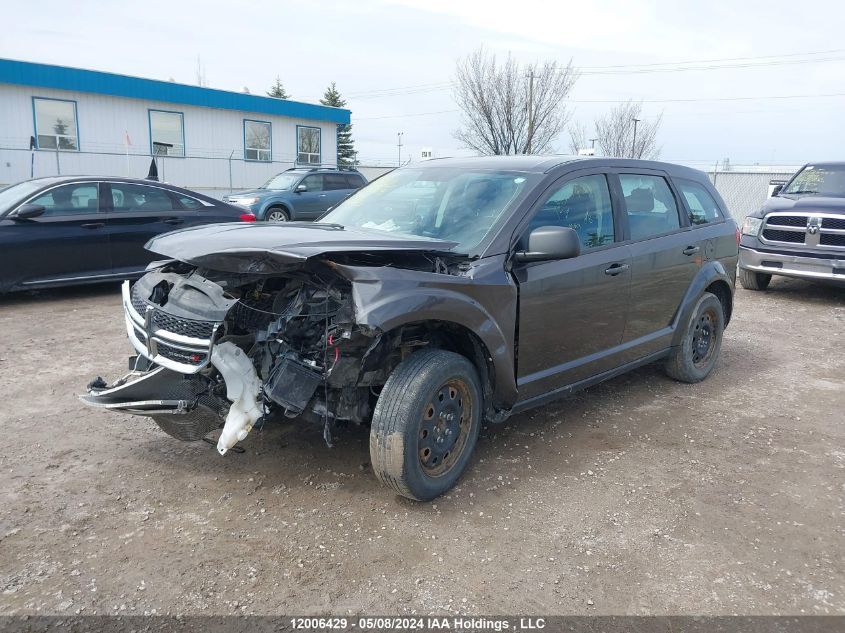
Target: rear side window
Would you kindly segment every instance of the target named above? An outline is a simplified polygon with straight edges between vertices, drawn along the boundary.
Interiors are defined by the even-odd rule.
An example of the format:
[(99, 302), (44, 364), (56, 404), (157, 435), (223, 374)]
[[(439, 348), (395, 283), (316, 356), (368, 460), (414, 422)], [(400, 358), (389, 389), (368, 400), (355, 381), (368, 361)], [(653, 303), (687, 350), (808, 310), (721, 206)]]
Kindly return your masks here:
[(665, 178), (659, 176), (631, 174), (620, 174), (619, 177), (624, 196), (632, 240), (642, 240), (680, 229), (680, 222), (677, 205), (673, 194)]
[(689, 214), (690, 225), (700, 225), (718, 221), (723, 217), (717, 203), (705, 187), (698, 183), (692, 181), (680, 180), (675, 180), (676, 184), (685, 199)]
[(323, 176), (324, 180), (324, 188), (327, 190), (342, 190), (348, 188), (346, 178), (341, 174), (327, 174)]
[(199, 209), (203, 207), (202, 203), (196, 199), (186, 196), (178, 196), (178, 200), (181, 205), (184, 209), (193, 210)]
[(128, 212), (145, 211), (154, 212), (174, 210), (174, 203), (167, 191), (158, 188), (128, 183), (111, 183), (112, 199), (114, 212)]

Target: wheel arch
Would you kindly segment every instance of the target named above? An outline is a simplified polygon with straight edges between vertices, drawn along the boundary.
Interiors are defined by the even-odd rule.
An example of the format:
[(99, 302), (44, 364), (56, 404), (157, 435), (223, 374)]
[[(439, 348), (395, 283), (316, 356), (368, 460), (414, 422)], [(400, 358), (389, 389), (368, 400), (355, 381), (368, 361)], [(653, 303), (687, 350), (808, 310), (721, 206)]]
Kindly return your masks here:
[(381, 335), (376, 344), (365, 354), (363, 366), (365, 372), (385, 362), (390, 363), (387, 373), (391, 373), (397, 364), (416, 349), (433, 348), (449, 351), (462, 355), (470, 361), (478, 372), (483, 400), (482, 404), (484, 416), (489, 418), (495, 415), (497, 401), (496, 397), (497, 369), (493, 358), (487, 345), (478, 334), (465, 325), (453, 321), (434, 319), (411, 320), (395, 326)]
[(264, 208), (262, 214), (262, 218), (266, 219), (268, 214), (274, 209), (279, 209), (285, 211), (288, 215), (288, 219), (293, 219), (293, 211), (291, 206), (287, 203), (283, 201), (275, 200), (267, 203)]
[(726, 326), (729, 322), (733, 307), (734, 284), (732, 279), (722, 263), (717, 260), (713, 260), (705, 263), (691, 283), (676, 313), (672, 324), (674, 331), (671, 346), (679, 345), (684, 332), (683, 324), (686, 323), (699, 298), (706, 292), (712, 292), (719, 300), (723, 307)]

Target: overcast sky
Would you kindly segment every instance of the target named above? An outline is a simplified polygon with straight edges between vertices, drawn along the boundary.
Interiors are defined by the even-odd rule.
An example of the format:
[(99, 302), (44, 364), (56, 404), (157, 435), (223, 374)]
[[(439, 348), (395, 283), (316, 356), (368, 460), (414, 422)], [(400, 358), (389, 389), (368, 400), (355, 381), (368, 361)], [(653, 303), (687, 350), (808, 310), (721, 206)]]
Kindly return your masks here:
[[(522, 61), (569, 60), (583, 70), (568, 103), (574, 118), (590, 126), (594, 117), (625, 98), (644, 99), (646, 117), (663, 114), (661, 159), (705, 165), (729, 157), (733, 163), (792, 164), (845, 157), (845, 44), (842, 33), (844, 2), (686, 2), (682, 0), (561, 2), (477, 0), (382, 0), (283, 2), (159, 1), (120, 3), (40, 0), (36, 2), (4, 2), (7, 25), (0, 39), (0, 57), (52, 63), (195, 84), (199, 55), (210, 87), (264, 93), (278, 74), (293, 99), (315, 102), (330, 81), (336, 81), (352, 112), (356, 147), (363, 162), (397, 160), (396, 132), (404, 132), (403, 155), (417, 157), (424, 146), (443, 156), (465, 153), (452, 135), (461, 123), (450, 89), (456, 61), (482, 44), (502, 57), (510, 52)], [(678, 62), (718, 60), (680, 66), (711, 66), (710, 70), (674, 70)], [(562, 134), (555, 145), (558, 152), (568, 151), (568, 137)]]

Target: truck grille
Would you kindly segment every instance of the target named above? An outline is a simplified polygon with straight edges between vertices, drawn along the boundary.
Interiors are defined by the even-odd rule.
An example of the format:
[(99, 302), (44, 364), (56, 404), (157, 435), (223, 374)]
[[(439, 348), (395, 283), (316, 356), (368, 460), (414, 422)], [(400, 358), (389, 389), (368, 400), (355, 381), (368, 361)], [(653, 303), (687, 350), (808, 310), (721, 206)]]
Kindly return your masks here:
[(761, 241), (768, 243), (798, 245), (810, 248), (829, 249), (838, 249), (845, 248), (845, 217), (820, 213), (776, 213), (766, 216), (761, 234)]
[(763, 232), (763, 236), (766, 240), (802, 244), (804, 243), (804, 232), (792, 232), (767, 228)]

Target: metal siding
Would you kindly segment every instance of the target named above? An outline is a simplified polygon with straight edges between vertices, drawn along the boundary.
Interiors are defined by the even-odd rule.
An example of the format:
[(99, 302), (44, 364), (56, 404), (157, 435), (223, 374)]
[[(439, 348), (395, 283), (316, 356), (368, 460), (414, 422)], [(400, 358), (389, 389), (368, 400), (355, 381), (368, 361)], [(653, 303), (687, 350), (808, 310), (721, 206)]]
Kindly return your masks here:
[(4, 59), (0, 59), (0, 83), (90, 93), (135, 99), (220, 109), (338, 123), (350, 123), (350, 110), (293, 101), (142, 78), (132, 77), (103, 72)]
[[(150, 162), (148, 109), (175, 110), (172, 104), (74, 92), (0, 84), (0, 186), (30, 178), (29, 138), (33, 133), (32, 96), (76, 100), (80, 152), (58, 152), (62, 174), (105, 175), (143, 177), (147, 174)], [(234, 190), (257, 187), (276, 173), (293, 166), (296, 146), (296, 125), (306, 125), (321, 128), (322, 159), (326, 165), (336, 164), (336, 123), (266, 115), (262, 119), (271, 123), (273, 162), (243, 161), (243, 120), (252, 113), (192, 106), (178, 108), (182, 113), (187, 157), (164, 158), (163, 172), (168, 182), (221, 197), (229, 192), (229, 156), (233, 151), (232, 184)], [(57, 174), (55, 151), (41, 150), (35, 155), (35, 177)], [(124, 139), (127, 131), (132, 141), (127, 159)], [(89, 153), (110, 151), (112, 155)]]

